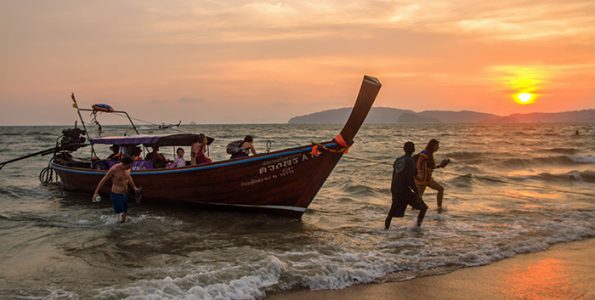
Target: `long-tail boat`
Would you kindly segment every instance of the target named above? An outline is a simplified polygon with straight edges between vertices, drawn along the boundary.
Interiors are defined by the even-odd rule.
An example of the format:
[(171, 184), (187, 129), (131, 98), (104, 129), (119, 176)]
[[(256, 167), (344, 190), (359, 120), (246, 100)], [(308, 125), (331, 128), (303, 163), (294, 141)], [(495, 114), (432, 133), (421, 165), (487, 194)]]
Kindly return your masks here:
[[(143, 187), (143, 201), (150, 201), (162, 203), (183, 203), (206, 207), (253, 211), (279, 214), (299, 219), (306, 210), (340, 159), (352, 144), (355, 136), (365, 119), (382, 85), (376, 78), (365, 76), (354, 107), (343, 129), (334, 139), (323, 143), (287, 149), (235, 159), (177, 168), (142, 169), (133, 167), (131, 175), (138, 187)], [(100, 180), (107, 171), (93, 168), (98, 165), (91, 162), (72, 159), (69, 155), (55, 155), (48, 166), (57, 173), (64, 189), (92, 193)], [(192, 144), (197, 138), (191, 134), (179, 134), (170, 136), (144, 135), (121, 137), (106, 137), (89, 139), (91, 146), (100, 144), (162, 146), (171, 145), (182, 146)], [(105, 194), (109, 193), (110, 184), (106, 184), (101, 192)]]

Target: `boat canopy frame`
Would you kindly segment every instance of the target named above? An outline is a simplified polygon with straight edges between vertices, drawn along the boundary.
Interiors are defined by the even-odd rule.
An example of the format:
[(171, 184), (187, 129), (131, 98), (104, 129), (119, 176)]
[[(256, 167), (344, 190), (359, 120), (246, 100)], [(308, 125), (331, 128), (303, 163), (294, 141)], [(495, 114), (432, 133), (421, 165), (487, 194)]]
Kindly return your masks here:
[[(183, 133), (181, 134), (159, 135), (147, 135), (125, 136), (111, 136), (94, 138), (90, 140), (90, 144), (100, 144), (123, 145), (137, 145), (141, 144), (145, 146), (190, 146), (199, 140), (199, 134)], [(207, 145), (210, 145), (215, 139), (207, 136)]]
[(110, 111), (102, 111), (94, 109), (81, 108), (77, 108), (78, 112), (79, 111), (93, 112), (91, 113), (98, 112), (114, 114), (122, 114), (126, 116), (135, 132), (137, 133), (135, 134), (140, 134), (140, 133), (137, 128), (129, 114), (125, 111), (114, 110)]

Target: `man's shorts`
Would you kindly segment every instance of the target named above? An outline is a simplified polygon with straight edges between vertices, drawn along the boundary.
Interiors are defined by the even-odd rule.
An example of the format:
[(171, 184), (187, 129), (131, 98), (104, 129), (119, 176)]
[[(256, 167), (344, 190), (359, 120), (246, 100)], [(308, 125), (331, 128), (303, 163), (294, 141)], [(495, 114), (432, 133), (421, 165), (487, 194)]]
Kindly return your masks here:
[(128, 204), (128, 194), (123, 194), (113, 193), (113, 191), (110, 195), (113, 208), (116, 214), (125, 213), (127, 212)]
[(394, 194), (390, 211), (389, 215), (393, 217), (403, 217), (407, 204), (418, 210), (427, 209), (428, 207), (423, 200), (417, 198), (417, 196), (411, 191), (404, 191), (406, 192)]

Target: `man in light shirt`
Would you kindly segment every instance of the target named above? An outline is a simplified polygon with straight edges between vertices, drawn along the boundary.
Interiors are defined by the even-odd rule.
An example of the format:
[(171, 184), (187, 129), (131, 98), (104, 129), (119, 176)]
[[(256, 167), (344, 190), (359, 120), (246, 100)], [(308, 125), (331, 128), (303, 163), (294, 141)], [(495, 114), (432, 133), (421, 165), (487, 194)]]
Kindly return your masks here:
[(186, 166), (186, 162), (184, 158), (184, 156), (185, 152), (183, 148), (178, 148), (176, 151), (177, 155), (176, 160), (175, 158), (174, 163), (177, 165), (174, 167), (184, 167)]

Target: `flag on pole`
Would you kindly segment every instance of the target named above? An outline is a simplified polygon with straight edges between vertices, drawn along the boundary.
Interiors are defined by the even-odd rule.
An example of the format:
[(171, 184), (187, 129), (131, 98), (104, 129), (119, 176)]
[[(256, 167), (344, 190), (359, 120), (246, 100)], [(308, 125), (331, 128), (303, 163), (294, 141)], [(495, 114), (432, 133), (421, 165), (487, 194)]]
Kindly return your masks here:
[(76, 109), (78, 109), (78, 105), (74, 95), (74, 93), (71, 94), (71, 99), (73, 100), (73, 104), (72, 107)]

